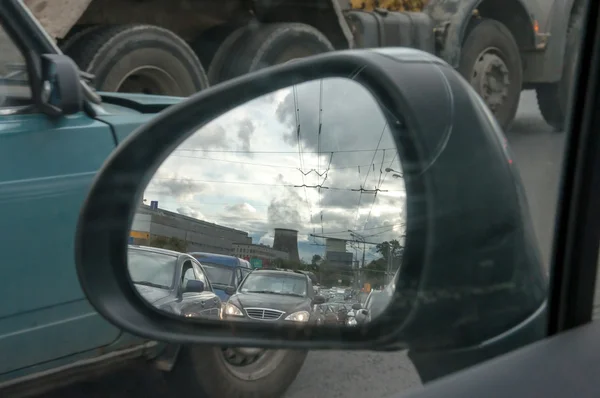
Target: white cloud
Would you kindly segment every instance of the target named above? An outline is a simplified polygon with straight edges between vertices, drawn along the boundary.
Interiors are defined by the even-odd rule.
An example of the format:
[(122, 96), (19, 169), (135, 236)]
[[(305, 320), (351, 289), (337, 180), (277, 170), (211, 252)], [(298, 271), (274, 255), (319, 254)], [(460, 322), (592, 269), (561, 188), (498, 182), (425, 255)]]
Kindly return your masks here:
[[(299, 241), (312, 242), (311, 232), (338, 237), (349, 237), (348, 229), (357, 231), (369, 241), (380, 241), (399, 238), (403, 233), (405, 210), (404, 182), (397, 174), (402, 172), (392, 135), (380, 108), (368, 91), (357, 83), (347, 79), (325, 79), (296, 86), (296, 90), (286, 89), (252, 101), (225, 114), (199, 129), (183, 143), (161, 167), (144, 194), (147, 201), (159, 200), (159, 207), (249, 232), (255, 237), (255, 243), (272, 244), (274, 228), (291, 228), (299, 230)], [(296, 119), (300, 123), (299, 134)], [(396, 170), (387, 173), (386, 168)]]

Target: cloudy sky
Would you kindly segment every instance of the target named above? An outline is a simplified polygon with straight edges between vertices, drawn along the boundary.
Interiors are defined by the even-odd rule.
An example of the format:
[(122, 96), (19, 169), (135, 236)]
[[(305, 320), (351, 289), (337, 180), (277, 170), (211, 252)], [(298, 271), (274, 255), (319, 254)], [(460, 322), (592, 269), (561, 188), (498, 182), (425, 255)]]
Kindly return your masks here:
[[(324, 240), (313, 235), (353, 239), (348, 230), (354, 231), (367, 241), (376, 243), (397, 238), (403, 233), (405, 194), (402, 171), (391, 134), (380, 107), (365, 88), (350, 79), (333, 78), (305, 83), (258, 98), (225, 114), (198, 130), (165, 161), (146, 190), (145, 201), (158, 200), (160, 208), (246, 231), (252, 236), (254, 243), (273, 244), (273, 228), (291, 228), (299, 231), (300, 256), (309, 262), (313, 254), (324, 254)], [(374, 246), (367, 245), (367, 260), (374, 257)], [(362, 252), (349, 243), (346, 248), (362, 257)]]

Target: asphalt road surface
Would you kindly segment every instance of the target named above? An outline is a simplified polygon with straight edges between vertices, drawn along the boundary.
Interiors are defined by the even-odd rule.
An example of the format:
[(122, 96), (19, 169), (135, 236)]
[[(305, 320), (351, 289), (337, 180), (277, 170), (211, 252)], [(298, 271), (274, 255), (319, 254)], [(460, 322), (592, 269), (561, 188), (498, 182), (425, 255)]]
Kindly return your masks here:
[[(421, 384), (418, 376), (404, 352), (388, 353), (322, 351), (310, 353), (301, 372), (284, 398), (386, 397), (413, 388), (420, 388)], [(525, 185), (536, 232), (544, 259), (549, 257), (559, 176), (565, 135), (554, 132), (540, 117), (534, 92), (525, 92), (522, 96), (517, 118), (508, 134), (508, 139)], [(73, 386), (56, 392), (52, 397), (121, 398), (167, 398), (164, 387), (157, 372), (137, 371), (128, 371), (99, 380)]]

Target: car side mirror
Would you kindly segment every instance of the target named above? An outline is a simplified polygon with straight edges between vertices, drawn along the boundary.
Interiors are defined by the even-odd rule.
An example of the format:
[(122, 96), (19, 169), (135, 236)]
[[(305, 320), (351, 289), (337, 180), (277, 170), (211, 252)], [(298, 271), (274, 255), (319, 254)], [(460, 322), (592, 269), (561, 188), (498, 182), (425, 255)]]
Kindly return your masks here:
[(316, 295), (313, 300), (313, 304), (318, 305), (325, 303), (325, 299), (324, 297), (320, 295)]
[(60, 54), (45, 54), (40, 57), (39, 79), (34, 86), (34, 94), (37, 104), (43, 112), (51, 116), (70, 115), (82, 111), (84, 102), (84, 97), (80, 79), (80, 73), (76, 64), (67, 56)]
[(200, 293), (204, 291), (205, 290), (205, 286), (204, 282), (197, 280), (188, 280), (184, 288), (183, 293)]
[[(523, 320), (545, 313), (547, 285), (544, 267), (534, 234), (524, 189), (503, 132), (470, 84), (451, 66), (435, 56), (409, 48), (386, 48), (328, 52), (289, 64), (270, 67), (203, 90), (160, 112), (132, 134), (114, 150), (96, 175), (80, 214), (76, 244), (77, 275), (88, 300), (104, 318), (124, 330), (154, 340), (185, 344), (296, 349), (336, 347), (358, 349), (409, 347), (412, 353), (426, 352), (444, 342), (443, 351), (472, 347), (507, 332), (517, 318)], [(267, 123), (274, 128), (259, 129), (276, 153), (288, 147), (289, 162), (295, 161), (297, 141), (314, 152), (316, 134), (299, 134), (298, 124), (320, 120), (321, 110), (327, 121), (325, 138), (348, 146), (336, 148), (333, 158), (355, 165), (374, 164), (373, 155), (381, 156), (395, 175), (379, 188), (390, 192), (389, 220), (398, 220), (399, 229), (390, 230), (391, 266), (397, 273), (388, 291), (396, 289), (393, 296), (383, 293), (387, 305), (369, 314), (362, 328), (317, 327), (301, 313), (278, 320), (284, 314), (259, 308), (247, 315), (245, 303), (229, 303), (226, 319), (218, 323), (199, 320), (192, 323), (184, 318), (148, 311), (148, 305), (133, 290), (128, 264), (128, 241), (135, 216), (144, 207), (141, 200), (148, 187), (163, 180), (159, 171), (166, 160), (194, 140), (202, 150), (206, 137), (223, 130), (228, 139), (236, 140), (233, 126), (243, 122), (248, 114), (255, 127)], [(302, 187), (337, 190), (343, 195), (366, 191), (377, 194), (381, 181), (370, 190), (357, 181), (344, 186), (330, 180), (324, 185), (307, 185)], [(277, 227), (278, 238), (295, 251), (287, 256), (294, 259), (299, 231)], [(485, 317), (460, 318), (476, 306), (481, 313), (496, 314), (502, 318), (492, 323)], [(282, 185), (296, 191), (300, 176), (291, 168)], [(248, 168), (242, 168), (234, 183), (245, 183), (258, 176)], [(341, 273), (338, 263), (352, 260), (347, 252), (324, 267)], [(279, 180), (284, 171), (271, 167), (272, 177)], [(233, 182), (224, 177), (206, 186), (218, 188), (218, 183)], [(317, 150), (309, 164), (326, 155)], [(454, 291), (467, 292), (457, 296), (437, 293)], [(195, 167), (188, 178), (200, 178)], [(277, 220), (278, 226), (285, 227), (290, 220)], [(283, 270), (257, 271), (265, 275)], [(461, 230), (461, 234), (448, 235), (448, 231)], [(337, 155), (347, 150), (357, 155)], [(510, 305), (517, 296), (520, 305)], [(253, 316), (266, 322), (249, 321)], [(311, 294), (312, 302), (323, 302)], [(267, 201), (266, 188), (260, 195)], [(284, 300), (272, 294), (269, 299)], [(546, 336), (540, 327), (539, 338)]]
[(231, 295), (235, 294), (236, 290), (236, 288), (232, 286), (229, 286), (225, 288), (225, 292), (226, 294), (231, 296)]
[(360, 303), (356, 303), (352, 305), (352, 309), (356, 311), (362, 309), (362, 305)]

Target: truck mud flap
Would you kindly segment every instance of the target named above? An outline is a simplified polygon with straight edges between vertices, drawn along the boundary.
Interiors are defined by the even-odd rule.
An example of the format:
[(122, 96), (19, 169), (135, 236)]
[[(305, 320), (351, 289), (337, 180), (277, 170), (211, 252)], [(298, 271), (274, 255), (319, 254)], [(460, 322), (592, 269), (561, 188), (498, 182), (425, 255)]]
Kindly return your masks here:
[(411, 47), (435, 54), (434, 22), (427, 14), (418, 12), (391, 12), (384, 9), (377, 9), (373, 11), (352, 10), (345, 13), (354, 36), (356, 48), (401, 47)]

